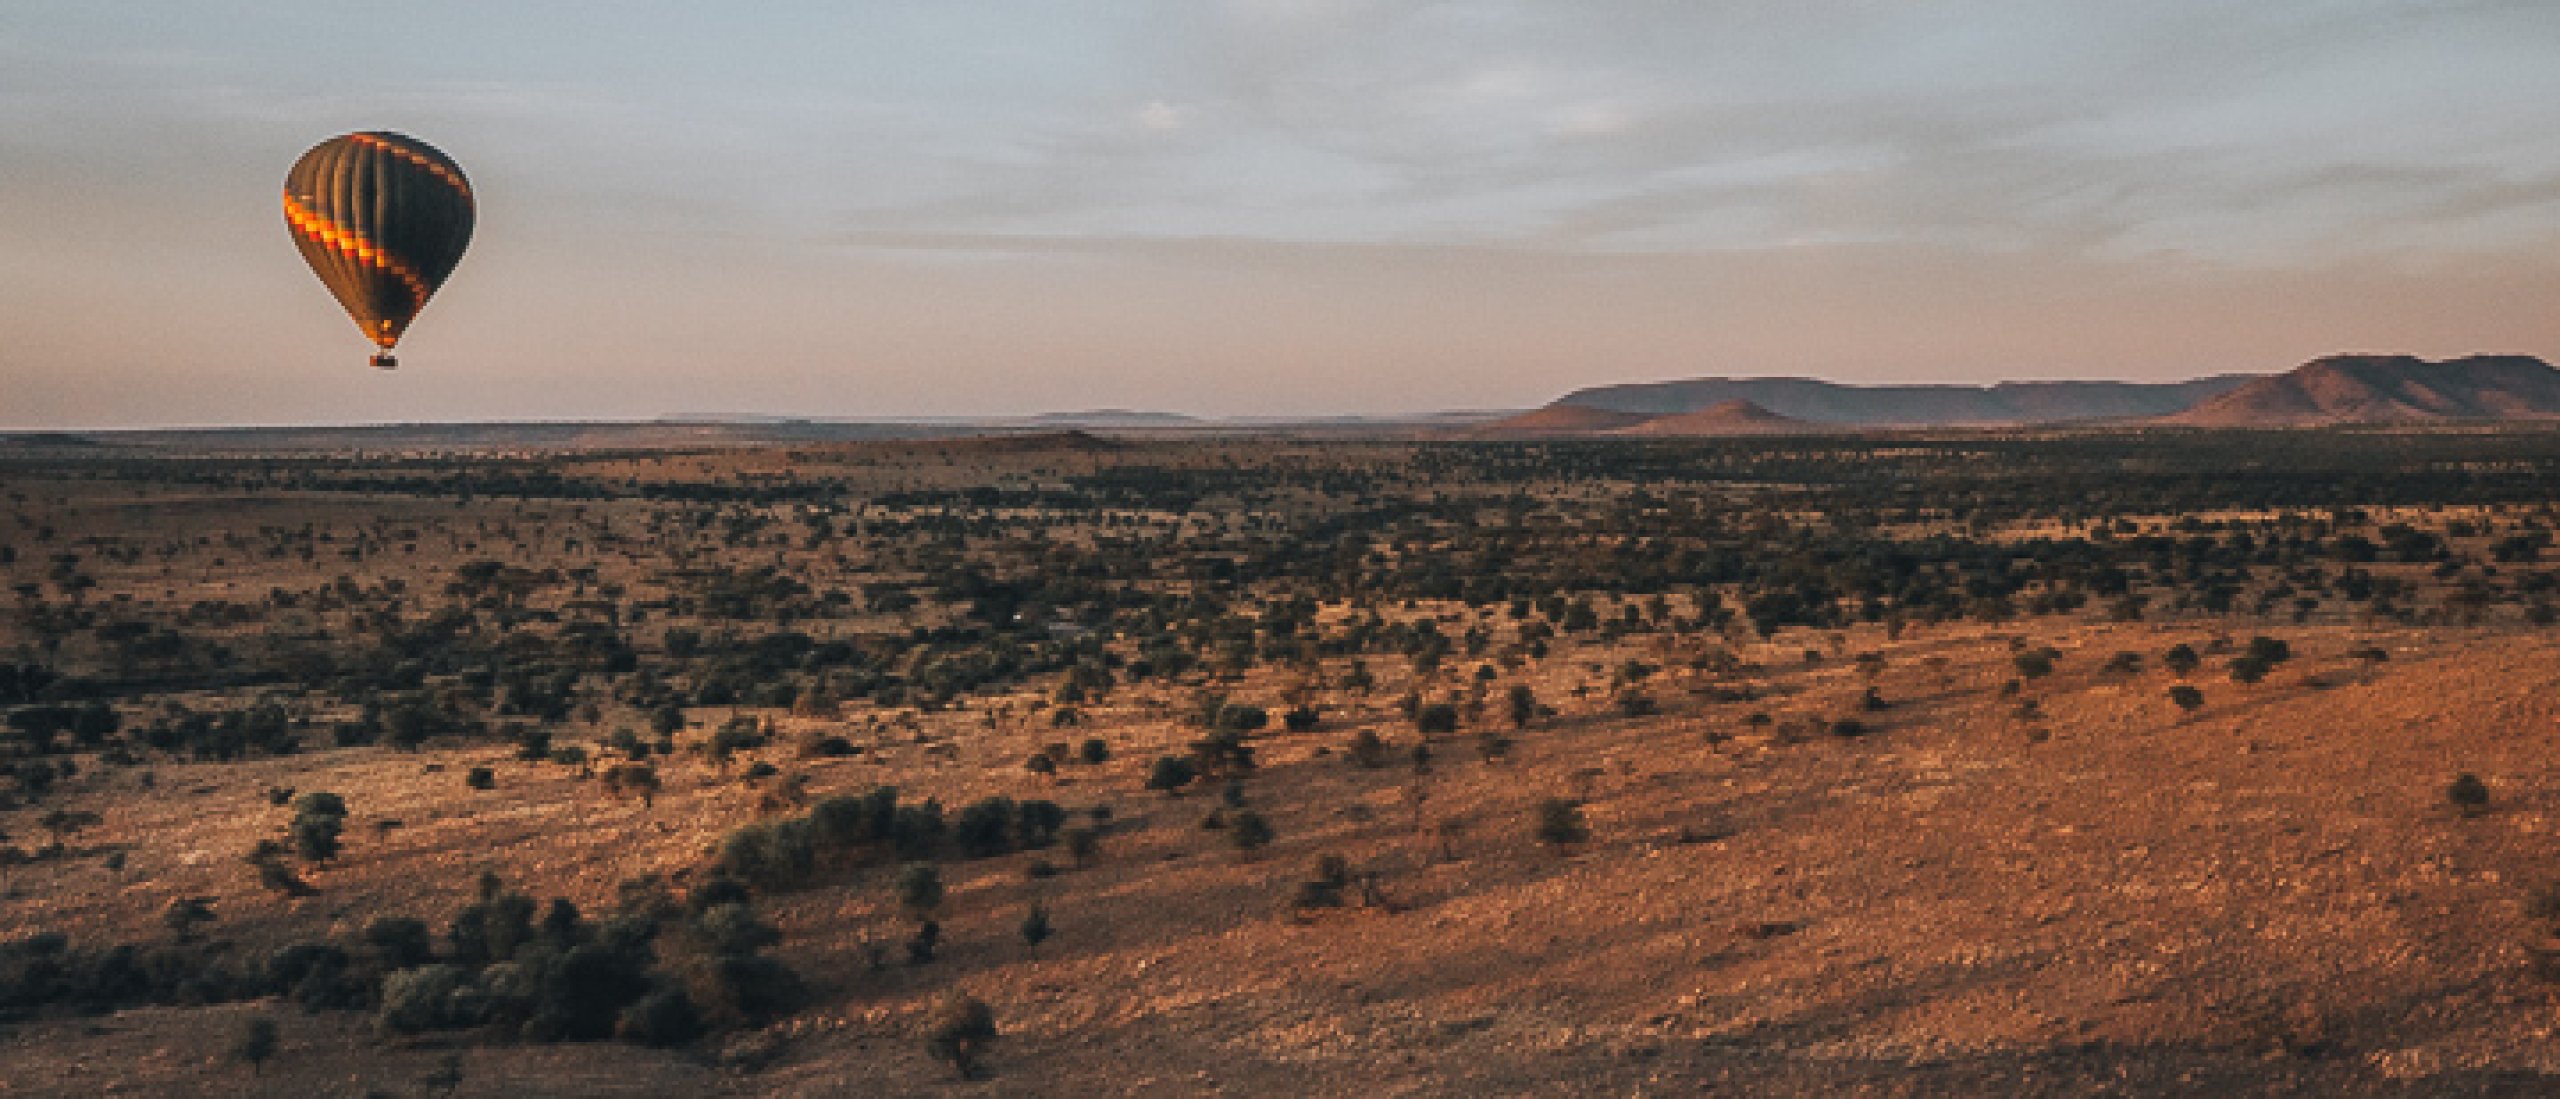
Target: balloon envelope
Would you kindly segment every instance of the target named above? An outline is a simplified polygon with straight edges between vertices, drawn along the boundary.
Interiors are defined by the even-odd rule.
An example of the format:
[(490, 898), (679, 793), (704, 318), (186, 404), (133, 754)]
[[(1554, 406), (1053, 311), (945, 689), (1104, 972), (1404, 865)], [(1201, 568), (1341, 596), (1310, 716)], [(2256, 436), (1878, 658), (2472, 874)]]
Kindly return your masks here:
[(407, 327), (460, 261), (473, 229), (475, 209), (471, 187), (458, 165), (431, 145), (397, 133), (375, 131), (346, 134), (315, 145), (290, 169), (282, 195), (286, 222), (303, 257), (365, 334), (384, 350), (394, 347)]

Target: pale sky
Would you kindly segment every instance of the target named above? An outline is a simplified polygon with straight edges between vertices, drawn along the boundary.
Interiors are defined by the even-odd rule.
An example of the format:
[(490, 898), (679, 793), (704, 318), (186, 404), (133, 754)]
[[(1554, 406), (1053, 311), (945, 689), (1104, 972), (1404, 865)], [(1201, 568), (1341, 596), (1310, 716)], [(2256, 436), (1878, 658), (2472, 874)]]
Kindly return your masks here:
[[(609, 2), (0, 0), (0, 427), (647, 417), (684, 411), (892, 417), (1128, 407), (1224, 416), (1529, 407), (1586, 384), (1710, 375), (1806, 374), (1846, 381), (2144, 378), (2275, 370), (2335, 350), (2560, 354), (2560, 4), (2542, 0), (1576, 0), (1458, 3), (1340, 0)], [(396, 129), (441, 147), (472, 175), (481, 208), (473, 249), (403, 342), (401, 371), (366, 370), (367, 345), (299, 260), (276, 208), (283, 173), (308, 145), (351, 129)]]

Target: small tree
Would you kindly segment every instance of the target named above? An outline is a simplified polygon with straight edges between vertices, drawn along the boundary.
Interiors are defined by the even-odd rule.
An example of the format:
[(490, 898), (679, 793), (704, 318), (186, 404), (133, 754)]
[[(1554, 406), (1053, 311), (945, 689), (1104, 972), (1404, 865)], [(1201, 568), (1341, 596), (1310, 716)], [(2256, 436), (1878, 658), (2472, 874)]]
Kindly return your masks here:
[(1537, 703), (1533, 690), (1527, 684), (1513, 684), (1507, 692), (1507, 709), (1509, 721), (1515, 729), (1524, 728), (1536, 717)]
[(1076, 827), (1063, 832), (1068, 853), (1079, 869), (1088, 866), (1098, 854), (1099, 844), (1099, 831), (1091, 827)]
[(1538, 803), (1532, 814), (1533, 835), (1539, 842), (1559, 847), (1581, 843), (1588, 839), (1588, 828), (1579, 802), (1564, 798), (1547, 798)]
[(294, 803), (296, 814), (287, 828), (296, 850), (305, 861), (326, 862), (337, 857), (347, 809), (339, 795), (322, 790), (301, 795)]
[(2447, 788), (2447, 798), (2461, 814), (2467, 817), (2479, 815), (2487, 811), (2491, 798), (2489, 787), (2475, 774), (2466, 772), (2457, 776)]
[(2205, 701), (2202, 692), (2196, 687), (2184, 684), (2172, 686), (2168, 693), (2168, 698), (2185, 714), (2191, 715), (2202, 707)]
[(917, 862), (906, 865), (898, 877), (896, 886), (899, 904), (906, 913), (919, 921), (928, 920), (937, 912), (945, 897), (945, 888), (938, 870), (932, 863)]
[(1053, 935), (1053, 929), (1045, 905), (1035, 902), (1030, 907), (1019, 926), (1019, 931), (1027, 945), (1035, 955), (1038, 947)]
[(279, 1045), (278, 1028), (271, 1019), (260, 1017), (248, 1020), (231, 1050), (234, 1057), (251, 1064), (254, 1076), (262, 1074), (262, 1064), (276, 1053)]
[(335, 859), (340, 851), (340, 839), (343, 823), (341, 818), (302, 816), (294, 819), (289, 829), (296, 851), (303, 860), (311, 862), (327, 862)]
[(465, 779), (466, 786), (471, 789), (484, 791), (494, 789), (494, 771), (486, 766), (476, 766), (469, 769)]
[(2201, 658), (2190, 644), (2180, 643), (2167, 650), (2163, 656), (2163, 664), (2181, 678), (2191, 674), (2200, 666)]
[(999, 1036), (992, 1009), (982, 1001), (955, 991), (945, 995), (933, 1010), (926, 1033), (928, 1053), (936, 1059), (950, 1064), (962, 1079), (975, 1079), (985, 1048)]

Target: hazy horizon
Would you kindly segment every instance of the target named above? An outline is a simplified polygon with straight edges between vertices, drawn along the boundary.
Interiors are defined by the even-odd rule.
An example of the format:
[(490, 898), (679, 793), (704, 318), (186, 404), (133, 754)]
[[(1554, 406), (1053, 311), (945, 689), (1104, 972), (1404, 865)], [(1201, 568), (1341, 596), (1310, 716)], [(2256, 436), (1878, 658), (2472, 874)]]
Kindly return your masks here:
[[(771, 4), (742, 13), (661, 3), (377, 7), (276, 0), (217, 13), (189, 4), (28, 1), (0, 29), (0, 429), (638, 419), (693, 413), (823, 418), (985, 417), (1115, 408), (1215, 417), (1373, 415), (1532, 407), (1583, 386), (1710, 376), (1799, 375), (1858, 384), (2063, 379), (2157, 381), (2280, 370), (2335, 351), (2560, 354), (2560, 126), (2560, 8), (2524, 2), (2021, 3), (1439, 4), (1296, 0), (1098, 4)], [(314, 141), (357, 128), (398, 129), (441, 147), (473, 176), (481, 217), (470, 255), (410, 333), (398, 373), (364, 370), (365, 344), (296, 257), (275, 205), (284, 170)]]

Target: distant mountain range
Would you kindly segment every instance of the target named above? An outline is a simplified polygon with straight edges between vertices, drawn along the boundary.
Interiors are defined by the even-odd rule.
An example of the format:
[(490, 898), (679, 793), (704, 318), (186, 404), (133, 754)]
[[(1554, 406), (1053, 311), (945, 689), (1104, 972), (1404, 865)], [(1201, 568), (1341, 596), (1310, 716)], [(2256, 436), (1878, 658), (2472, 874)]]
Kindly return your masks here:
[(2560, 418), (2560, 372), (2540, 359), (2523, 356), (2477, 356), (2434, 363), (2408, 356), (2349, 355), (2320, 359), (2288, 373), (2259, 379), (2164, 418), (2163, 423), (2216, 427), (2271, 427), (2366, 423), (2420, 423)]
[(2435, 363), (2409, 356), (2347, 355), (2319, 359), (2282, 375), (2220, 375), (2173, 383), (2093, 382), (2010, 382), (1993, 385), (1850, 385), (1803, 378), (1714, 378), (1595, 387), (1574, 392), (1542, 408), (1477, 426), (1468, 433), (1489, 436), (1655, 436), (1787, 434), (1854, 429), (2109, 423), (2212, 427), (2289, 427), (2368, 423), (2420, 423), (2560, 418), (2560, 370), (2528, 356), (2478, 356)]
[(1714, 378), (1587, 388), (1565, 396), (1556, 404), (1649, 416), (1694, 412), (1730, 401), (1747, 401), (1777, 415), (1821, 423), (1888, 426), (1993, 425), (2088, 419), (2121, 419), (2168, 415), (2251, 382), (2253, 375), (2226, 375), (2173, 383), (2090, 381), (2008, 382), (1985, 386), (1947, 384), (1851, 385), (1806, 378)]
[(2409, 356), (2357, 354), (2324, 357), (2282, 374), (2214, 376), (2173, 383), (2059, 381), (1966, 385), (1850, 385), (1805, 378), (1713, 378), (1586, 388), (1526, 413), (1463, 410), (1409, 415), (1203, 418), (1161, 411), (1106, 409), (1006, 417), (918, 417), (871, 420), (704, 413), (670, 415), (654, 421), (434, 423), (0, 432), (0, 453), (58, 455), (131, 448), (208, 452), (646, 450), (929, 440), (990, 436), (1048, 437), (1080, 431), (1143, 439), (1213, 435), (1318, 438), (1468, 438), (1769, 436), (1905, 428), (2059, 425), (2252, 428), (2560, 421), (2560, 369), (2529, 355), (2483, 355), (2433, 362)]

